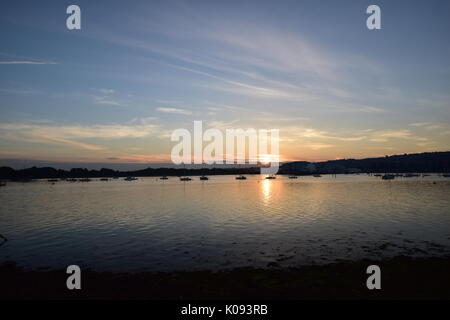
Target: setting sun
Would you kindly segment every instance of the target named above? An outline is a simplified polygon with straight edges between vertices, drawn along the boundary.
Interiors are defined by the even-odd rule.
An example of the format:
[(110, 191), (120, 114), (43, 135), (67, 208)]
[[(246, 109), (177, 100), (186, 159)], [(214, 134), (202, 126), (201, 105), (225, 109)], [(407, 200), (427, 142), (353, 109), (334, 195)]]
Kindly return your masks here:
[(279, 154), (259, 154), (258, 159), (259, 162), (263, 164), (268, 164), (272, 162), (279, 162), (279, 158), (280, 158)]

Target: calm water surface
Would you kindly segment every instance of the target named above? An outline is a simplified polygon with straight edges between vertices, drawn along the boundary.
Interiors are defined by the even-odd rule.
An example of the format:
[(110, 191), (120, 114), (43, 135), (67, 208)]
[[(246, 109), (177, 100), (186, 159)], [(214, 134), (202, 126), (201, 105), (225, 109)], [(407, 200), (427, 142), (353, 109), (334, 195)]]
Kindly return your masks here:
[(55, 268), (75, 264), (94, 269), (122, 271), (227, 268), (244, 266), (265, 267), (272, 261), (284, 266), (327, 263), (345, 259), (380, 258), (398, 255), (421, 256), (450, 254), (450, 179), (434, 175), (423, 178), (398, 178), (393, 181), (383, 181), (379, 178), (363, 175), (339, 175), (317, 178), (304, 176), (294, 181), (281, 176), (274, 180), (266, 180), (258, 176), (249, 177), (247, 181), (236, 181), (233, 176), (212, 176), (209, 181), (202, 181), (180, 182), (177, 177), (164, 181), (157, 178), (144, 178), (131, 182), (121, 180), (81, 182), (59, 182), (53, 185), (46, 181), (27, 183), (10, 183), (0, 189), (0, 232), (10, 240), (0, 247), (0, 262), (13, 261), (26, 268)]

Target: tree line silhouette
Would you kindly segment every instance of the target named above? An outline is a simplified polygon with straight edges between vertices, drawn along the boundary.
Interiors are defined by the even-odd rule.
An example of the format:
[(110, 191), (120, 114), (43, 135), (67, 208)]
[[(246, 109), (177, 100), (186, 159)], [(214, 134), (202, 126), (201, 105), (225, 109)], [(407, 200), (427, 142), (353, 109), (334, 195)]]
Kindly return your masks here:
[[(450, 173), (450, 152), (433, 152), (431, 153), (407, 154), (381, 157), (377, 158), (333, 160), (313, 163), (314, 169), (311, 170), (311, 166), (302, 171), (302, 166), (293, 166), (293, 164), (310, 164), (307, 162), (292, 162), (281, 164), (279, 174), (299, 174), (322, 173), (345, 173), (351, 170), (359, 172), (376, 173), (393, 172), (391, 173), (423, 172)], [(0, 167), (0, 179), (18, 180), (31, 179), (72, 178), (120, 177), (135, 176), (147, 177), (156, 176), (224, 175), (259, 174), (260, 168), (256, 166), (240, 168), (233, 167), (227, 168), (219, 168), (215, 167), (190, 169), (186, 168), (152, 168), (130, 171), (121, 171), (105, 168), (99, 170), (82, 168), (74, 168), (70, 170), (57, 169), (50, 167), (34, 167), (16, 170), (10, 167)]]

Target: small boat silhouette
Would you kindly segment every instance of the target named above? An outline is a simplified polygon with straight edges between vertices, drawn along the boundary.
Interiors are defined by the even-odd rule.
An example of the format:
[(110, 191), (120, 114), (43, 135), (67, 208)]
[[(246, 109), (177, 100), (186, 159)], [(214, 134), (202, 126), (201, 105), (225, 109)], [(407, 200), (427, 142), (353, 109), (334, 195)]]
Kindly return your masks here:
[(126, 181), (132, 181), (139, 180), (137, 178), (133, 177), (127, 177), (123, 180)]
[(391, 180), (395, 179), (395, 175), (390, 174), (386, 174), (382, 176), (382, 179), (385, 180)]
[(245, 176), (241, 175), (235, 178), (237, 180), (246, 180), (247, 178)]
[(79, 181), (82, 182), (89, 182), (92, 180), (88, 178), (80, 178)]
[(408, 178), (413, 177), (417, 177), (420, 175), (412, 173), (406, 173), (408, 174), (405, 174), (402, 176)]
[(200, 180), (208, 180), (210, 179), (206, 176), (202, 176), (201, 175)]
[(190, 181), (193, 180), (189, 177), (180, 177), (180, 181)]
[(298, 176), (289, 176), (289, 179), (298, 179)]
[(274, 175), (268, 175), (270, 176), (266, 176), (265, 179), (276, 179), (276, 176)]

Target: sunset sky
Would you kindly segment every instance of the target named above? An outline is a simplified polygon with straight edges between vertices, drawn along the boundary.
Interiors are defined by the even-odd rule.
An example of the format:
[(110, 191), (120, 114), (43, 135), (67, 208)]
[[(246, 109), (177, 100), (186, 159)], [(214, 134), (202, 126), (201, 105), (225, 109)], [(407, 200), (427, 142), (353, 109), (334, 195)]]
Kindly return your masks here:
[[(170, 134), (176, 128), (193, 129), (193, 120), (202, 120), (205, 126), (221, 129), (232, 128), (279, 129), (281, 159), (315, 161), (342, 158), (360, 158), (390, 154), (450, 150), (450, 1), (312, 1), (39, 1), (4, 1), (0, 2), (0, 158), (74, 162), (168, 162), (172, 145)], [(66, 7), (74, 3), (81, 7), (82, 30), (66, 30)], [(366, 9), (371, 3), (381, 6), (382, 30), (368, 30), (366, 26)]]

